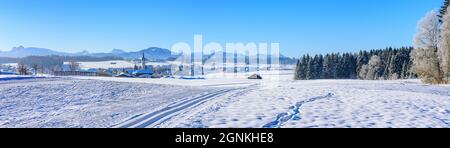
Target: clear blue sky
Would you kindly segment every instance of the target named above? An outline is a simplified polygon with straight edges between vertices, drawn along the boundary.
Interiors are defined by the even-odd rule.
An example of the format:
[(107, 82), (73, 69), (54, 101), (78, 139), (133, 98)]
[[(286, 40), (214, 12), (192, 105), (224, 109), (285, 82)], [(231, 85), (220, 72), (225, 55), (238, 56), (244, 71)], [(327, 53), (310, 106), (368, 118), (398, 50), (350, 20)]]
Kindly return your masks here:
[(153, 46), (169, 48), (175, 43), (181, 41), (192, 42), (194, 34), (203, 34), (205, 42), (214, 41), (223, 43), (228, 42), (280, 42), (282, 53), (292, 56), (298, 56), (305, 53), (324, 53), (332, 51), (356, 51), (362, 49), (407, 46), (411, 45), (417, 22), (428, 11), (439, 8), (443, 0), (0, 0), (0, 50), (10, 50), (12, 47), (22, 45), (26, 47), (41, 47), (68, 52), (75, 52), (85, 50), (92, 52), (98, 52), (109, 51), (115, 48), (133, 51)]

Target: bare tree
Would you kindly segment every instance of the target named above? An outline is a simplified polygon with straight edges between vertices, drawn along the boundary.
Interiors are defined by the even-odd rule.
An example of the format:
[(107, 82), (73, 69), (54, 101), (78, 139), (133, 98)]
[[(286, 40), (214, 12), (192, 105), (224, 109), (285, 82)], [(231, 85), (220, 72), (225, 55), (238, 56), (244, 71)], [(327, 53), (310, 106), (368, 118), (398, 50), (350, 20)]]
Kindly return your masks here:
[(440, 66), (437, 54), (438, 50), (440, 32), (440, 24), (438, 14), (439, 13), (435, 11), (431, 11), (421, 20), (419, 21), (418, 26), (418, 31), (414, 39), (414, 49), (411, 53), (413, 64), (412, 70), (421, 77), (422, 81), (426, 83), (441, 83), (442, 81)]
[[(443, 17), (442, 19), (443, 23), (441, 28), (440, 37), (441, 37), (440, 44), (438, 51), (438, 54), (441, 70), (443, 72), (443, 76), (442, 76), (445, 83), (450, 83), (450, 13), (446, 13)], [(446, 12), (450, 12), (450, 7), (448, 7)]]
[(17, 72), (21, 75), (28, 75), (28, 70), (26, 66), (24, 66), (26, 65), (22, 63), (18, 63), (17, 68)]
[(69, 63), (69, 67), (71, 71), (77, 71), (79, 68), (79, 63), (78, 63), (75, 61), (70, 61)]
[(359, 71), (358, 75), (360, 79), (366, 79), (367, 74), (369, 70), (369, 66), (366, 64), (367, 65), (362, 65)]
[(371, 57), (368, 64), (362, 66), (359, 75), (360, 77), (365, 79), (368, 80), (376, 80), (380, 79), (382, 75), (383, 63), (380, 57), (376, 55), (375, 55)]

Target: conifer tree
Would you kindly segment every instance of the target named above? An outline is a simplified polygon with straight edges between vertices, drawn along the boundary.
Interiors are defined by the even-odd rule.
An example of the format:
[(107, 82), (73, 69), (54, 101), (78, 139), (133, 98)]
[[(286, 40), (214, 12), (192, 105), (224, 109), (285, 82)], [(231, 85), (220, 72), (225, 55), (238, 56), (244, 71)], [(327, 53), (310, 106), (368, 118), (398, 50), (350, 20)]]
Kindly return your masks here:
[(305, 64), (306, 70), (305, 79), (308, 80), (314, 79), (313, 78), (313, 62), (310, 56), (308, 54), (306, 58), (307, 59), (306, 62), (306, 66)]
[(301, 71), (300, 66), (300, 60), (297, 60), (296, 67), (294, 73), (294, 80), (300, 80), (299, 72)]
[[(353, 79), (357, 78), (364, 79), (389, 79), (408, 78), (412, 76), (410, 69), (412, 64), (410, 54), (413, 49), (412, 47), (393, 48), (389, 48), (366, 51), (361, 51), (357, 54), (353, 53), (329, 53), (324, 56), (320, 54), (312, 56), (308, 55), (304, 55), (299, 59), (296, 67), (295, 78), (300, 80), (319, 79)], [(369, 65), (369, 61), (364, 60), (372, 58), (377, 55), (377, 64)], [(372, 76), (366, 77), (369, 71)]]
[(441, 8), (439, 12), (441, 14), (437, 15), (442, 19), (439, 21), (443, 22), (442, 17), (443, 19), (444, 15), (449, 11), (447, 10), (450, 4), (450, 0), (445, 0), (443, 6), (441, 6)]

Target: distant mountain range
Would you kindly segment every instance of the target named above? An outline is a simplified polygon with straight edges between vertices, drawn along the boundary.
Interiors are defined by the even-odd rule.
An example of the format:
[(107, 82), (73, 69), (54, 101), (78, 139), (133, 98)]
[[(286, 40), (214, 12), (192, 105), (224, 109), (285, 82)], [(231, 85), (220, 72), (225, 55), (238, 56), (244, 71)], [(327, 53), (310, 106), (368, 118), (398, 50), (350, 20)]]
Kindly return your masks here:
[(4, 52), (0, 51), (0, 57), (1, 57), (20, 58), (28, 56), (36, 56), (55, 55), (61, 55), (65, 56), (70, 54), (68, 53), (59, 52), (48, 49), (42, 48), (38, 48), (32, 47), (26, 48), (22, 46), (18, 46), (20, 47), (15, 47), (13, 48), (9, 51)]
[[(60, 52), (45, 48), (27, 47), (20, 46), (12, 48), (13, 49), (9, 51), (3, 51), (5, 52), (0, 51), (0, 57), (15, 58), (22, 58), (30, 56), (48, 56), (52, 55), (63, 56), (78, 56), (101, 57), (117, 57), (130, 60), (132, 59), (136, 59), (141, 57), (143, 52), (145, 53), (145, 58), (156, 61), (160, 61), (173, 60), (181, 56), (181, 54), (177, 53), (173, 53), (169, 50), (164, 48), (152, 47), (145, 49), (133, 52), (127, 52), (123, 50), (119, 49), (113, 49), (112, 51), (103, 53), (91, 53), (85, 50), (85, 51), (74, 53)], [(280, 58), (280, 62), (283, 64), (295, 64), (295, 59), (287, 57), (282, 55)], [(223, 52), (218, 52), (211, 54), (205, 54), (204, 60), (208, 60), (211, 56), (223, 56)], [(227, 59), (234, 59), (234, 54), (226, 53)], [(237, 54), (238, 59), (245, 59), (245, 56), (241, 54)], [(190, 56), (190, 54), (185, 54), (185, 56)], [(197, 56), (202, 54), (194, 54)], [(259, 55), (262, 56), (268, 56), (266, 55)]]
[(120, 49), (114, 49), (110, 52), (106, 53), (90, 53), (86, 50), (84, 51), (75, 53), (59, 52), (49, 49), (44, 48), (28, 47), (19, 46), (13, 48), (9, 51), (3, 51), (5, 52), (0, 51), (0, 57), (19, 58), (30, 56), (48, 56), (52, 55), (65, 56), (81, 56), (104, 57), (120, 57), (126, 59), (132, 59), (136, 58), (141, 57), (143, 51), (145, 54), (146, 58), (154, 60), (166, 60), (175, 56), (170, 50), (161, 48), (153, 47), (134, 52), (126, 52)]

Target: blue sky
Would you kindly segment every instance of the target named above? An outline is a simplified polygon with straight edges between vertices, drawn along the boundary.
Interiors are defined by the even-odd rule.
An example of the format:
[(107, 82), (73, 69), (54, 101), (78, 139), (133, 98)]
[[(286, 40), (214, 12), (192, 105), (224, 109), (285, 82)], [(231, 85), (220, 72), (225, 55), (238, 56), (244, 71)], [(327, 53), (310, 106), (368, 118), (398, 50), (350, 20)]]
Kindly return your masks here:
[(282, 53), (291, 56), (298, 56), (305, 53), (320, 53), (353, 51), (376, 48), (407, 46), (412, 44), (412, 38), (416, 30), (416, 23), (428, 11), (439, 8), (443, 0), (0, 0), (0, 50), (10, 50), (13, 46), (41, 47), (68, 52), (75, 52), (85, 50), (92, 52), (106, 52), (115, 48), (133, 51), (155, 46), (169, 48), (175, 43), (182, 41), (192, 43), (194, 34), (202, 34), (205, 42), (279, 42)]

